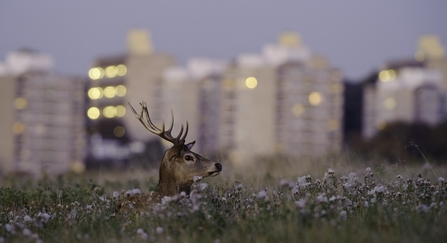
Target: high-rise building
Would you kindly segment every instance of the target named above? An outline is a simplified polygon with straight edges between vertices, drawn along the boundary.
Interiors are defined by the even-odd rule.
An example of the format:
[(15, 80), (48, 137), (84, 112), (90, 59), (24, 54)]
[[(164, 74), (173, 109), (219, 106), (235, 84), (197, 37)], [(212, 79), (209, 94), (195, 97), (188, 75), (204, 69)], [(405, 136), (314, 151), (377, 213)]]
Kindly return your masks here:
[(5, 62), (2, 66), (0, 76), (0, 103), (2, 114), (0, 121), (0, 133), (2, 138), (0, 142), (0, 164), (3, 173), (13, 173), (20, 172), (32, 174), (39, 176), (43, 173), (56, 174), (66, 172), (71, 168), (76, 171), (83, 171), (86, 143), (85, 126), (85, 78), (57, 74), (52, 71), (53, 60), (50, 56), (27, 49), (23, 49), (7, 55)]
[(313, 54), (308, 49), (301, 41), (299, 35), (292, 33), (285, 33), (280, 36), (278, 44), (271, 44), (264, 47), (262, 54), (249, 54), (239, 56), (235, 70), (232, 74), (235, 78), (235, 107), (233, 127), (235, 136), (233, 141), (234, 145), (233, 153), (236, 158), (240, 157), (244, 158), (275, 153), (282, 153), (294, 155), (319, 155), (333, 151), (340, 151), (342, 140), (341, 124), (343, 113), (343, 96), (342, 73), (330, 66), (324, 57)]
[(447, 82), (447, 61), (445, 58), (444, 49), (436, 36), (422, 36), (419, 42), (419, 49), (415, 54), (415, 60), (393, 61), (386, 63), (379, 73), (377, 81), (373, 83), (366, 84), (364, 89), (363, 104), (363, 121), (362, 136), (365, 138), (371, 138), (380, 130), (384, 129), (388, 124), (393, 122), (422, 123), (433, 126), (444, 120), (447, 114), (446, 106)]
[[(174, 59), (168, 54), (153, 52), (148, 31), (134, 30), (129, 32), (128, 39), (128, 52), (122, 55), (97, 58), (89, 71), (90, 82), (88, 91), (89, 101), (88, 111), (90, 140), (91, 144), (89, 154), (92, 161), (101, 160), (122, 162), (133, 151), (140, 151), (143, 147), (142, 142), (157, 138), (146, 130), (134, 116), (130, 110), (128, 104), (129, 102), (139, 113), (140, 109), (139, 103), (143, 101), (147, 103), (148, 109), (154, 122), (160, 123), (162, 114), (162, 99), (163, 89), (162, 76), (165, 69), (174, 65)], [(131, 140), (135, 142), (130, 144)]]
[(227, 65), (225, 61), (205, 58), (191, 58), (185, 67), (174, 67), (167, 69), (164, 75), (163, 99), (164, 115), (167, 123), (170, 119), (170, 110), (174, 112), (176, 123), (174, 130), (174, 134), (179, 131), (180, 124), (186, 125), (186, 121), (188, 121), (189, 127), (187, 142), (198, 141), (196, 148), (205, 154), (214, 154), (219, 150), (219, 146), (217, 142), (219, 122), (221, 116), (219, 112), (220, 103), (221, 81), (221, 76)]
[(298, 155), (318, 155), (332, 151), (340, 150), (342, 139), (341, 126), (343, 98), (342, 73), (331, 67), (324, 57), (312, 54), (302, 42), (299, 36), (293, 33), (286, 33), (281, 35), (277, 44), (266, 45), (261, 54), (242, 54), (230, 62), (205, 59), (191, 59), (185, 67), (177, 67), (166, 70), (164, 77), (164, 113), (169, 115), (169, 109), (173, 109), (177, 120), (188, 121), (194, 126), (188, 137), (192, 140), (198, 140), (198, 149), (205, 154), (226, 154), (237, 161), (279, 153)]

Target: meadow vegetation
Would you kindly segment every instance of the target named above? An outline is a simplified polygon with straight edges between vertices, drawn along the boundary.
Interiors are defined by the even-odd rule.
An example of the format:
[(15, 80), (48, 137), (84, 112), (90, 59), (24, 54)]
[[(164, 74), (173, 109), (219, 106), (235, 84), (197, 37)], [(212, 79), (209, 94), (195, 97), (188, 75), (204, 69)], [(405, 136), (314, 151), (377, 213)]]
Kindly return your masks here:
[(81, 175), (66, 175), (53, 178), (45, 176), (37, 180), (25, 180), (18, 178), (3, 178), (0, 190), (0, 242), (444, 242), (447, 238), (447, 185), (445, 181), (447, 169), (439, 164), (432, 167), (425, 161), (414, 164), (356, 161), (355, 155), (315, 159), (265, 158), (248, 165), (237, 164), (221, 161), (224, 167), (222, 174), (216, 177), (195, 182), (190, 197), (182, 194), (174, 197), (166, 197), (148, 207), (136, 203), (123, 210), (119, 210), (118, 205), (132, 195), (148, 194), (157, 188), (158, 171), (136, 168), (125, 171), (91, 171)]

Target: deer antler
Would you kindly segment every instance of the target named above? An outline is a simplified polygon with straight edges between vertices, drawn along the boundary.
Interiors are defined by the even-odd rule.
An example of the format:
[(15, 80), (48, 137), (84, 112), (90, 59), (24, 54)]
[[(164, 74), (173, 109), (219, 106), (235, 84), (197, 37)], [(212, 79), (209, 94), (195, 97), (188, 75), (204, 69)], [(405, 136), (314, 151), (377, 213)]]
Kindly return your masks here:
[[(154, 125), (150, 118), (146, 103), (145, 101), (140, 103), (142, 109), (139, 115), (128, 101), (128, 103), (136, 117), (143, 125), (147, 130), (156, 135), (174, 144), (174, 146), (179, 145), (183, 145), (188, 132), (188, 122), (186, 122), (186, 127), (184, 135), (183, 132), (184, 128), (182, 123), (180, 131), (177, 137), (173, 137), (171, 134), (174, 124), (174, 115), (171, 109), (171, 123), (169, 129), (165, 131), (164, 117), (162, 123), (162, 127), (161, 129)], [(146, 120), (144, 120), (143, 115), (145, 115)]]

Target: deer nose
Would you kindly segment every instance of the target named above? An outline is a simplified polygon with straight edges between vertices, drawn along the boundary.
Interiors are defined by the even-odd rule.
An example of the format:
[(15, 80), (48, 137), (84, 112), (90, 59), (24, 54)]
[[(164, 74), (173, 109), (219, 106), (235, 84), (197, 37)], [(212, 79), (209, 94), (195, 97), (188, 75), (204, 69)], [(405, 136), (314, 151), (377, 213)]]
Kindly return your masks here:
[(222, 169), (222, 165), (219, 163), (215, 163), (215, 167), (219, 170), (217, 171), (221, 171)]

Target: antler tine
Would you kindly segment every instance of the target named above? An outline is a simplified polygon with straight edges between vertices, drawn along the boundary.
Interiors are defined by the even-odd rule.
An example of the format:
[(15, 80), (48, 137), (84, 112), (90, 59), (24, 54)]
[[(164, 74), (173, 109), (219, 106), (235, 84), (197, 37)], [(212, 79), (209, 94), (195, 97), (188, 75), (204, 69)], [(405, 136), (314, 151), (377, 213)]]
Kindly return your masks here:
[(185, 141), (186, 137), (188, 133), (189, 125), (188, 126), (188, 121), (186, 121), (186, 127), (185, 132), (182, 138), (180, 138), (180, 141)]
[(142, 105), (142, 109), (145, 113), (146, 114), (146, 118), (147, 122), (146, 122), (157, 134), (164, 131), (165, 130), (162, 130), (155, 126), (150, 118), (150, 117), (147, 107), (146, 103), (144, 102), (143, 104), (139, 103)]
[(138, 114), (131, 104), (130, 103), (129, 101), (128, 103), (132, 111), (135, 115), (139, 115)]
[(172, 131), (174, 124), (174, 116), (172, 108), (171, 110), (171, 124), (169, 129), (168, 130), (169, 132), (173, 132)]
[[(186, 136), (188, 132), (189, 126), (187, 121), (186, 126), (185, 132), (183, 135), (184, 127), (182, 123), (180, 131), (177, 137), (173, 137), (171, 133), (174, 125), (174, 115), (171, 109), (171, 123), (168, 130), (165, 130), (166, 127), (164, 117), (162, 121), (162, 125), (161, 129), (156, 126), (152, 121), (150, 117), (146, 102), (140, 102), (141, 108), (142, 108), (140, 114), (138, 114), (129, 101), (128, 103), (132, 111), (135, 115), (137, 119), (141, 122), (146, 129), (152, 133), (166, 140), (171, 142), (175, 145), (179, 145), (184, 144)], [(144, 113), (146, 119), (143, 119)]]
[[(140, 113), (141, 114), (138, 114), (131, 104), (128, 102), (129, 105), (132, 111), (136, 117), (143, 125), (146, 129), (152, 132), (148, 126), (147, 125), (142, 118), (143, 116), (143, 108)], [(141, 103), (140, 104), (141, 106)]]
[(183, 133), (184, 127), (182, 123), (180, 130), (180, 131), (178, 135), (175, 139), (180, 142), (182, 140), (180, 138)]

